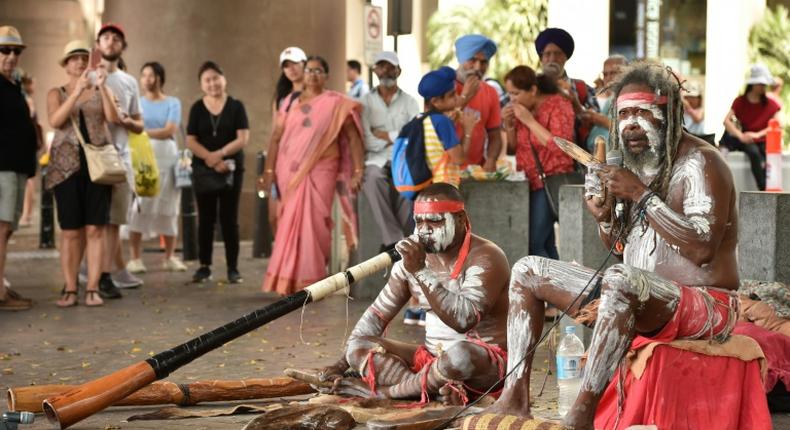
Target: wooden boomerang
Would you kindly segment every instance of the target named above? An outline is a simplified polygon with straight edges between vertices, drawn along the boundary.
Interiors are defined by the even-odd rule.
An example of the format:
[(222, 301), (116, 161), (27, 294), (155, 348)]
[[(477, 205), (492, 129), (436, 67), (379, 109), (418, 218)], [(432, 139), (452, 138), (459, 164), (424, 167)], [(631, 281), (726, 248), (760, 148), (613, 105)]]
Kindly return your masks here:
[(600, 161), (596, 160), (594, 156), (576, 144), (565, 139), (556, 136), (552, 138), (556, 145), (567, 154), (580, 163), (586, 166), (591, 167), (601, 165)]

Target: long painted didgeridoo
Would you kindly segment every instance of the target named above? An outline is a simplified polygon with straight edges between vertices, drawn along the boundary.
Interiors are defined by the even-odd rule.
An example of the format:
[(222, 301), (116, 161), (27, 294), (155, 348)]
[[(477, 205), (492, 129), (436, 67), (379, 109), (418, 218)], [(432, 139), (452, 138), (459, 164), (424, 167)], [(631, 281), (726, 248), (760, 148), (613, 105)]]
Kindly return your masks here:
[(301, 291), (283, 298), (272, 304), (252, 312), (234, 321), (169, 350), (160, 353), (144, 361), (137, 363), (106, 376), (84, 384), (59, 395), (46, 399), (43, 403), (43, 409), (49, 421), (60, 429), (64, 429), (104, 409), (154, 381), (165, 378), (172, 372), (220, 346), (299, 308), (308, 303), (320, 300), (333, 293), (355, 282), (388, 267), (401, 258), (396, 250), (392, 249), (307, 287)]
[[(168, 381), (156, 381), (112, 405), (114, 406), (132, 406), (173, 404), (181, 406), (189, 406), (207, 402), (246, 400), (293, 396), (316, 392), (309, 384), (287, 377), (260, 378), (241, 380), (219, 380), (197, 381), (186, 384), (179, 384)], [(8, 411), (27, 411), (37, 413), (43, 412), (42, 403), (45, 399), (61, 394), (77, 387), (70, 385), (39, 385), (35, 386), (11, 387), (7, 393)]]

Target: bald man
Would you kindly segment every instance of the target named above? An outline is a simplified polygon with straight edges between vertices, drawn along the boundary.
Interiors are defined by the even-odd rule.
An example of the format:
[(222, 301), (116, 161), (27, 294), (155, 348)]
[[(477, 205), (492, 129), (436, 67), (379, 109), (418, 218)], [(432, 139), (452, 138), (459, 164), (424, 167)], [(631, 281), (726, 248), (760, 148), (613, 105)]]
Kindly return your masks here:
[[(334, 382), (333, 392), (348, 395), (397, 399), (420, 398), (424, 403), (437, 394), (447, 403), (465, 403), (468, 399), (496, 384), (504, 376), (509, 274), (509, 266), (503, 251), (493, 243), (472, 233), (461, 194), (454, 186), (437, 182), (421, 192), (414, 204), (415, 235), (399, 242), (395, 247), (404, 259), (394, 266), (388, 283), (356, 325), (349, 339), (344, 357), (320, 372), (320, 379)], [(385, 329), (412, 297), (416, 297), (427, 311), (425, 344), (421, 345), (398, 342), (383, 338)], [(362, 377), (343, 377), (344, 372), (350, 368), (357, 370)]]

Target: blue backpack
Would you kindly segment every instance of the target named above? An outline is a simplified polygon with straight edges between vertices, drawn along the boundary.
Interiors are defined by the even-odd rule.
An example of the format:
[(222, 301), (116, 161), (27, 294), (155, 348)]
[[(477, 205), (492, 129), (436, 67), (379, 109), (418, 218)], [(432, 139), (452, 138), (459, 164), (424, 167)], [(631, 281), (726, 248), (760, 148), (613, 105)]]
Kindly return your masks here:
[(401, 130), (393, 145), (391, 168), (393, 183), (398, 192), (405, 198), (413, 201), (417, 194), (432, 183), (433, 174), (426, 160), (426, 153), (424, 141), (424, 129), (423, 121), (431, 115), (428, 114), (420, 114), (406, 124)]

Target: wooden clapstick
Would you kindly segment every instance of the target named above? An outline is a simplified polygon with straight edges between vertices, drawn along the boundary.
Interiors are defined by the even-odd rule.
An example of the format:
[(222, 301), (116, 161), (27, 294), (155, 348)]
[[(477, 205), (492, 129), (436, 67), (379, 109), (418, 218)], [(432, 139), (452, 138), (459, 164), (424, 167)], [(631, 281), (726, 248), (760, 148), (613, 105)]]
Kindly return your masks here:
[(595, 148), (595, 152), (594, 156), (596, 160), (600, 163), (606, 163), (606, 139), (599, 135), (594, 140)]
[[(594, 157), (599, 163), (604, 164), (606, 161), (606, 139), (599, 135), (594, 140), (595, 150)], [(607, 192), (606, 187), (602, 187), (601, 194), (601, 201), (605, 201), (607, 196)]]

